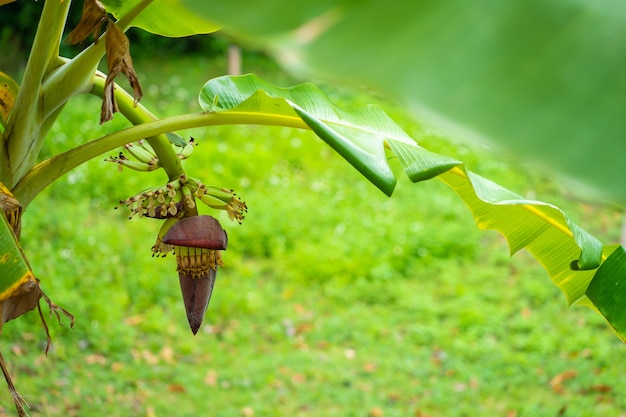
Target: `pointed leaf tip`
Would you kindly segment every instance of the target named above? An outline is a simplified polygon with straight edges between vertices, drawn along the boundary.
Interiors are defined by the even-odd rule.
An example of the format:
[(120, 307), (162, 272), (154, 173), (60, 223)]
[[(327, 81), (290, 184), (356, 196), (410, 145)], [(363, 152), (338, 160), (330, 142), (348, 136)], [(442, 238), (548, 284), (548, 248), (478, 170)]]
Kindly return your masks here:
[(609, 324), (621, 339), (626, 343), (626, 310), (624, 300), (626, 300), (626, 251), (623, 246), (619, 245), (600, 266), (594, 276), (586, 290), (586, 295), (600, 313), (605, 317)]
[(385, 148), (385, 140), (390, 139), (406, 143), (415, 143), (380, 107), (371, 105), (358, 107), (345, 108), (335, 105), (324, 93), (311, 83), (307, 83), (285, 88), (275, 86), (254, 75), (228, 76), (215, 78), (207, 82), (201, 91), (199, 98), (201, 106), (205, 111), (216, 112), (226, 112), (231, 111), (256, 117), (259, 124), (269, 124), (303, 128), (308, 128), (314, 132), (371, 182), (387, 195), (391, 195), (395, 189), (396, 179), (388, 164)]
[(434, 178), (447, 171), (463, 163), (451, 157), (431, 152), (419, 146), (415, 142), (409, 143), (403, 141), (391, 140), (386, 140), (393, 153), (397, 156), (411, 182), (418, 182)]

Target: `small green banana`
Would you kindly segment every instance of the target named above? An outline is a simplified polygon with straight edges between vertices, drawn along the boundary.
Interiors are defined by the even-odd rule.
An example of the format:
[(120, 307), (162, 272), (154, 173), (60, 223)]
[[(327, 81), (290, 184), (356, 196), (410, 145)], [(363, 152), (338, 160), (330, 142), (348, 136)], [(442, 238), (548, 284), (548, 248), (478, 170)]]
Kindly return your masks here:
[(174, 180), (167, 183), (165, 189), (167, 193), (167, 194), (170, 198), (174, 198), (176, 195), (177, 189), (178, 191), (181, 187), (181, 182), (179, 179), (175, 180)]
[[(185, 159), (189, 157), (193, 152), (194, 149), (197, 144), (195, 142), (194, 138), (191, 138), (187, 143), (177, 154), (180, 159)], [(177, 152), (179, 148), (179, 147), (174, 145), (173, 146)]]
[(227, 206), (227, 203), (220, 199), (209, 194), (206, 194), (199, 198), (201, 202), (214, 209), (220, 209), (225, 210)]
[(146, 140), (142, 139), (141, 139), (137, 141), (137, 144), (140, 146), (155, 157), (156, 157), (156, 154), (153, 149)]
[(151, 165), (158, 167), (158, 159), (155, 154), (148, 150), (148, 148), (140, 144), (129, 143), (124, 146), (127, 151), (138, 161)]
[(233, 191), (227, 189), (214, 186), (205, 186), (205, 194), (210, 195), (221, 200), (226, 203), (229, 203), (237, 195)]
[(153, 253), (152, 256), (159, 256), (164, 257), (173, 250), (173, 245), (166, 244), (162, 242), (162, 239), (170, 228), (180, 219), (173, 217), (168, 217), (163, 223), (158, 233), (155, 245), (151, 249)]
[(155, 170), (161, 168), (157, 165), (153, 165), (139, 161), (135, 161), (127, 159), (118, 159), (116, 162), (121, 166), (129, 168), (137, 171), (141, 171), (146, 172)]
[(195, 200), (189, 185), (185, 185), (181, 187), (182, 192), (185, 206), (191, 209), (195, 208), (196, 206)]

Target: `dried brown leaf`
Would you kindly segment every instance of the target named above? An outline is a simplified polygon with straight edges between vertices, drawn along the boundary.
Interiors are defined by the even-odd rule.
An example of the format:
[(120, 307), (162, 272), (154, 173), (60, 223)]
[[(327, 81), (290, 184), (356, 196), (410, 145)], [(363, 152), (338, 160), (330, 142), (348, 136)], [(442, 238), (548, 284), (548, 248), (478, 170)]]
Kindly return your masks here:
[[(3, 323), (19, 316), (33, 309), (38, 305), (38, 301), (41, 296), (41, 292), (37, 281), (33, 278), (30, 278), (16, 290), (11, 297), (7, 298), (0, 303), (0, 312), (2, 321), (0, 323), (0, 331)], [(17, 391), (12, 381), (11, 376), (5, 364), (4, 359), (0, 352), (0, 367), (2, 371), (15, 405), (18, 416), (26, 416), (28, 415), (25, 409), (28, 405)]]
[(4, 6), (5, 5), (13, 2), (17, 0), (0, 0), (0, 6)]
[(218, 380), (218, 376), (217, 372), (213, 369), (209, 369), (204, 379), (204, 383), (209, 386), (214, 387), (217, 385)]
[(28, 405), (21, 395), (17, 391), (12, 381), (11, 376), (5, 363), (2, 355), (0, 352), (0, 368), (2, 371), (10, 393), (12, 397), (19, 417), (27, 417), (28, 415), (25, 409)]
[(101, 112), (101, 117), (100, 124), (112, 119), (114, 113), (119, 110), (114, 97), (115, 85), (114, 81), (118, 74), (123, 73), (129, 81), (133, 91), (135, 103), (141, 99), (142, 95), (142, 91), (136, 74), (133, 67), (128, 38), (110, 19), (105, 36), (105, 41), (108, 70), (108, 74), (105, 82), (103, 102)]
[(384, 411), (379, 407), (375, 407), (369, 410), (368, 415), (370, 417), (383, 417), (384, 415)]
[(561, 394), (565, 392), (564, 382), (569, 379), (575, 378), (578, 373), (576, 370), (568, 370), (557, 375), (552, 378), (550, 382), (553, 391), (557, 393), (561, 393)]
[(172, 384), (168, 385), (168, 391), (171, 393), (184, 393), (186, 392), (186, 388), (181, 384)]
[(244, 417), (253, 417), (255, 413), (253, 408), (249, 406), (248, 406), (241, 408), (241, 415)]
[(4, 184), (0, 183), (0, 209), (4, 214), (13, 230), (17, 239), (19, 240), (21, 229), (21, 223), (22, 207), (17, 199), (12, 194)]
[(609, 393), (613, 391), (613, 389), (611, 386), (604, 384), (597, 384), (599, 385), (594, 385), (584, 388), (579, 391), (582, 394), (603, 393)]
[(69, 35), (66, 41), (69, 44), (76, 44), (84, 41), (92, 32), (97, 44), (102, 26), (107, 21), (107, 13), (101, 2), (97, 0), (84, 0), (83, 10), (79, 23)]
[[(38, 279), (29, 276), (28, 280), (21, 285), (17, 290), (12, 293), (11, 297), (4, 299), (0, 304), (0, 314), (1, 318), (0, 327), (0, 331), (2, 328), (2, 324), (23, 314), (37, 307), (42, 321), (47, 338), (47, 342), (45, 352), (47, 354), (51, 340), (47, 325), (43, 317), (39, 303), (39, 299), (43, 297), (46, 302), (57, 317), (60, 324), (60, 318), (59, 311), (71, 319), (72, 328), (74, 324), (74, 316), (65, 310), (50, 301), (46, 294), (40, 288)], [(18, 416), (23, 417), (27, 417), (28, 415), (25, 408), (29, 406), (17, 391), (12, 381), (11, 376), (0, 351), (0, 366), (17, 411)]]
[(19, 89), (19, 85), (8, 75), (0, 71), (0, 125), (5, 127), (10, 114), (13, 108)]
[(34, 278), (30, 278), (25, 282), (14, 292), (12, 296), (0, 302), (0, 306), (2, 321), (3, 323), (16, 318), (25, 313), (34, 309), (38, 304), (39, 299), (42, 294), (38, 284)]

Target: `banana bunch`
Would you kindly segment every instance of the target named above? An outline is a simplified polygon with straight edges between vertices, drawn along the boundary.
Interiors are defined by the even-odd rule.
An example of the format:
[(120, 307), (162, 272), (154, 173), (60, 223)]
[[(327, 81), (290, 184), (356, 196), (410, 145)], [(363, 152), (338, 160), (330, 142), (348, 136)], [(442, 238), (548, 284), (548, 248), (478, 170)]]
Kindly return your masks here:
[(244, 219), (247, 212), (247, 204), (239, 198), (233, 190), (214, 186), (207, 186), (197, 180), (189, 178), (189, 183), (192, 184), (192, 195), (210, 208), (224, 210), (227, 212), (230, 220), (234, 220), (241, 224)]
[[(184, 195), (180, 179), (168, 182), (165, 186), (160, 186), (152, 187), (136, 195), (124, 200), (120, 200), (120, 204), (126, 206), (131, 212), (129, 219), (136, 215), (159, 219), (164, 219), (178, 216), (180, 211), (183, 209), (182, 202)], [(191, 207), (196, 205), (193, 201)]]
[(164, 257), (173, 250), (172, 245), (163, 242), (163, 238), (171, 227), (184, 217), (184, 207), (194, 208), (196, 198), (211, 208), (225, 210), (228, 214), (230, 219), (235, 220), (241, 225), (247, 211), (247, 205), (231, 190), (214, 186), (207, 186), (195, 179), (183, 175), (176, 180), (167, 183), (165, 187), (156, 187), (121, 202), (129, 207), (132, 213), (131, 218), (136, 214), (142, 216), (165, 219), (157, 236), (156, 242), (152, 247), (152, 256), (159, 256)]
[[(122, 151), (117, 156), (109, 157), (104, 161), (117, 163), (120, 170), (125, 167), (138, 171), (148, 172), (161, 168), (158, 157), (148, 143), (144, 139), (134, 143), (125, 144), (124, 149), (132, 158), (127, 157)], [(192, 154), (196, 144), (194, 138), (190, 138), (186, 145), (182, 147), (174, 144), (172, 146), (177, 155), (181, 160), (187, 158)]]
[(211, 208), (225, 210), (231, 220), (235, 220), (241, 225), (247, 211), (247, 205), (231, 190), (214, 186), (207, 186), (196, 179), (190, 178), (182, 174), (178, 179), (169, 182), (162, 186), (153, 187), (127, 199), (121, 200), (120, 204), (127, 207), (131, 212), (130, 219), (136, 215), (158, 219), (179, 218), (183, 217), (185, 209), (195, 209), (197, 199)]

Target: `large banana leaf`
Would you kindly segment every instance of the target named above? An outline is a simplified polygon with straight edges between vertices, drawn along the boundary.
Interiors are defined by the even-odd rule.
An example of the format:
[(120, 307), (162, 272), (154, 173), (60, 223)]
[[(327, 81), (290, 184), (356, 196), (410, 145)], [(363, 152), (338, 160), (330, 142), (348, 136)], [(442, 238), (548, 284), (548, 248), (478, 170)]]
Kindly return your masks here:
[(261, 125), (264, 119), (276, 120), (283, 118), (293, 125), (293, 118), (300, 119), (373, 183), (388, 195), (392, 194), (395, 180), (388, 163), (386, 149), (397, 156), (410, 179), (415, 182), (437, 177), (449, 186), (466, 202), (481, 229), (494, 229), (506, 236), (512, 254), (526, 247), (545, 268), (552, 280), (564, 293), (569, 303), (588, 305), (600, 312), (623, 339), (626, 334), (626, 322), (622, 315), (604, 314), (613, 308), (614, 300), (626, 297), (626, 284), (611, 288), (611, 298), (596, 296), (606, 286), (599, 280), (593, 280), (598, 287), (588, 299), (586, 294), (591, 281), (602, 271), (602, 277), (609, 276), (613, 282), (620, 281), (622, 274), (614, 267), (597, 269), (607, 257), (620, 268), (626, 269), (626, 259), (611, 257), (617, 246), (604, 247), (598, 240), (573, 223), (559, 208), (543, 202), (526, 199), (466, 169), (462, 163), (449, 157), (431, 152), (421, 147), (412, 139), (380, 109), (374, 106), (354, 108), (338, 108), (319, 90), (310, 84), (303, 84), (288, 88), (278, 88), (252, 75), (238, 77), (220, 77), (207, 82), (200, 93), (200, 104), (206, 111), (239, 113), (254, 116)]
[(393, 191), (396, 180), (386, 161), (384, 142), (385, 137), (390, 137), (401, 143), (413, 143), (412, 139), (389, 118), (380, 108), (373, 106), (364, 107), (353, 111), (347, 111), (332, 104), (318, 88), (311, 84), (304, 84), (287, 89), (280, 88), (269, 84), (254, 75), (242, 77), (220, 77), (208, 82), (201, 91), (200, 102), (203, 109), (210, 111), (217, 111), (228, 109), (233, 111), (280, 115), (284, 117), (301, 119), (322, 138), (375, 185), (389, 196)]
[[(192, 12), (177, 0), (161, 0), (154, 1), (149, 5), (133, 20), (132, 25), (153, 33), (164, 36), (173, 37), (180, 37), (201, 34), (205, 34), (215, 32), (219, 27), (196, 13)], [(142, 2), (141, 0), (101, 0), (107, 11), (120, 18)]]
[(287, 0), (211, 2), (200, 0), (180, 0), (199, 14), (224, 25), (224, 29), (242, 38), (255, 40), (293, 69), (306, 69), (372, 84), (403, 98), (415, 106), (422, 119), (460, 138), (475, 137), (486, 139), (527, 156), (544, 161), (553, 167), (587, 182), (622, 202), (626, 201), (626, 189), (622, 182), (622, 167), (626, 165), (626, 116), (626, 56), (623, 45), (626, 38), (626, 2), (619, 0), (594, 1), (554, 0), (478, 0), (474, 1), (436, 0), (401, 1), (367, 0), (356, 2), (329, 0), (315, 1), (315, 7), (300, 9)]

